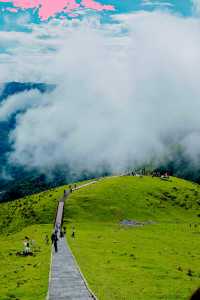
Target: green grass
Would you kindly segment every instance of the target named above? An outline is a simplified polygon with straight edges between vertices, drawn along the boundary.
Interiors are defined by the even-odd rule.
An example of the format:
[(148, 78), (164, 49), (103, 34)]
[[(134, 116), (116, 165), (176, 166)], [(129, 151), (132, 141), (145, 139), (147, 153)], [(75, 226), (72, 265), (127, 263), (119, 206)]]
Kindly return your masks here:
[[(194, 223), (199, 224), (200, 186), (174, 177), (169, 181), (163, 181), (157, 178), (118, 177), (106, 179), (73, 193), (69, 198), (65, 212), (65, 219), (68, 229), (68, 239), (73, 252), (91, 288), (100, 300), (141, 300), (155, 300), (159, 299), (172, 300), (181, 300), (188, 299), (190, 294), (200, 284), (200, 257), (199, 250), (200, 224), (196, 228)], [(140, 227), (124, 227), (119, 224), (122, 219), (129, 219), (141, 221), (153, 220), (155, 224), (147, 225)], [(73, 223), (76, 228), (76, 237), (74, 241), (70, 236), (70, 228)]]
[[(200, 227), (195, 227), (195, 223), (200, 223), (200, 186), (183, 180), (173, 178), (169, 181), (163, 181), (157, 178), (115, 177), (117, 178), (107, 178), (73, 193), (68, 200), (65, 210), (65, 220), (70, 245), (89, 284), (100, 300), (143, 300), (155, 300), (159, 299), (170, 300), (184, 300), (188, 298), (192, 290), (200, 284), (200, 257), (199, 253), (200, 245)], [(46, 245), (44, 239), (47, 233), (50, 237), (58, 200), (63, 194), (64, 186), (38, 194), (26, 197), (22, 199), (0, 204), (0, 300), (42, 300), (46, 297), (48, 282), (51, 245)], [(23, 242), (25, 235), (35, 241), (34, 257), (21, 257), (15, 255), (23, 249)], [(151, 220), (156, 223), (140, 227), (125, 227), (118, 224), (125, 219), (144, 221)], [(75, 241), (70, 236), (70, 228), (75, 223), (76, 233)]]
[[(0, 203), (0, 289), (0, 300), (44, 300), (47, 294), (49, 273), (51, 246), (45, 244), (45, 239), (46, 233), (50, 238), (56, 212), (58, 201), (63, 195), (64, 189), (68, 189), (66, 185), (53, 189), (37, 194), (25, 197), (25, 198), (5, 203)], [(23, 242), (26, 235), (31, 239), (35, 241), (35, 246), (33, 250), (35, 256), (21, 257), (16, 255), (17, 252), (21, 252), (23, 249)], [(78, 182), (76, 186), (89, 182), (85, 181), (83, 182)]]
[[(56, 211), (58, 200), (63, 194), (64, 187), (61, 187), (10, 202), (0, 204), (0, 283), (0, 300), (44, 300), (47, 293), (50, 261), (51, 246), (45, 244), (45, 238), (46, 234), (50, 237)], [(26, 235), (31, 239), (35, 241), (33, 249), (34, 256), (23, 257), (15, 255), (17, 252), (21, 252), (23, 249), (23, 242)]]
[[(49, 234), (52, 227), (51, 225), (34, 225), (27, 227), (19, 232), (8, 236), (0, 236), (0, 258), (1, 262), (0, 271), (0, 300), (38, 300), (44, 300), (47, 293), (49, 268), (50, 246), (45, 244), (45, 234)], [(20, 257), (15, 255), (17, 252), (23, 250), (23, 240), (26, 235), (36, 242), (33, 249), (34, 253), (34, 256)]]

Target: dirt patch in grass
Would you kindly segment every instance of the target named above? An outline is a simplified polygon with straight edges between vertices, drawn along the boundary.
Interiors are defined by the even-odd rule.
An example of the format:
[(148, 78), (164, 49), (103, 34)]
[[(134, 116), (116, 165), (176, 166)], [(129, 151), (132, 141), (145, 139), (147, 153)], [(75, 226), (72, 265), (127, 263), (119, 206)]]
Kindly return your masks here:
[(120, 223), (120, 225), (125, 226), (135, 227), (147, 225), (151, 225), (157, 223), (151, 220), (140, 222), (141, 221), (131, 220), (122, 220)]

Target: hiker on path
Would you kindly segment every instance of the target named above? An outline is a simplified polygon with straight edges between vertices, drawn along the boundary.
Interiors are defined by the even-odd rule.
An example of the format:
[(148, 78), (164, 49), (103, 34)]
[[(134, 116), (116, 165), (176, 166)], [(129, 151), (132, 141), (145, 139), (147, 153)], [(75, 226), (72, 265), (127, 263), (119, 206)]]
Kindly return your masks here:
[(58, 223), (56, 223), (56, 231), (57, 233), (60, 228), (60, 224)]
[(54, 242), (54, 246), (55, 252), (58, 252), (57, 244), (58, 240), (57, 234), (56, 236), (55, 234)]
[(63, 227), (64, 237), (66, 234), (66, 226)]
[(64, 233), (62, 229), (60, 231), (60, 238), (63, 238), (64, 237)]
[(58, 252), (57, 244), (58, 240), (57, 233), (53, 232), (51, 236), (52, 243), (54, 246), (55, 252)]
[(51, 239), (53, 245), (55, 238), (55, 235), (57, 238), (57, 230), (55, 229), (56, 230), (52, 232)]

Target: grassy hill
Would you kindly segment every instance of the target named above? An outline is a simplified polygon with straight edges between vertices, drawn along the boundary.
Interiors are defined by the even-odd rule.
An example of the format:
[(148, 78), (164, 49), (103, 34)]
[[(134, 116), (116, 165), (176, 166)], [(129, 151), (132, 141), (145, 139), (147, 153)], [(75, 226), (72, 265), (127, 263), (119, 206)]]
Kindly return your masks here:
[[(0, 259), (1, 263), (0, 268), (0, 300), (44, 300), (47, 293), (51, 247), (45, 243), (45, 237), (47, 233), (50, 237), (58, 201), (58, 200), (63, 194), (64, 187), (59, 187), (61, 188), (54, 189), (41, 193), (10, 202), (0, 204)], [(35, 256), (23, 257), (16, 256), (16, 253), (23, 250), (23, 241), (26, 236), (33, 240), (34, 246), (33, 245), (34, 255)]]
[[(199, 252), (200, 244), (199, 240), (200, 234), (200, 187), (196, 184), (175, 178), (165, 181), (157, 178), (145, 177), (110, 177), (72, 193), (66, 203), (64, 220), (67, 227), (68, 240), (75, 256), (90, 286), (100, 300), (156, 300), (160, 299), (169, 300), (179, 300), (188, 299), (190, 292), (200, 284), (200, 256)], [(45, 243), (45, 234), (50, 236), (58, 200), (63, 194), (65, 186), (10, 202), (0, 204), (0, 300), (44, 300), (47, 293), (51, 247)], [(34, 240), (34, 257), (19, 257), (15, 254), (23, 249), (23, 242), (25, 235)], [(129, 220), (141, 222), (134, 226), (127, 226), (120, 224), (124, 220)], [(71, 238), (70, 234), (72, 225), (75, 225), (75, 239)]]
[[(46, 296), (48, 287), (49, 270), (50, 262), (51, 243), (46, 244), (45, 238), (46, 234), (50, 237), (53, 227), (58, 201), (63, 195), (63, 191), (69, 187), (67, 186), (63, 186), (33, 195), (17, 200), (12, 201), (5, 203), (0, 203), (0, 283), (0, 300), (44, 300)], [(24, 248), (23, 243), (25, 237), (29, 237), (33, 242), (32, 248), (34, 255), (25, 257), (17, 256), (17, 252), (21, 252)], [(84, 183), (84, 182), (81, 183), (77, 183), (77, 186)]]
[[(200, 284), (200, 256), (199, 252), (200, 246), (200, 187), (193, 183), (175, 178), (165, 181), (158, 178), (145, 177), (141, 178), (135, 177), (111, 177), (102, 180), (90, 186), (72, 193), (65, 209), (65, 222), (68, 228), (68, 238), (70, 245), (89, 284), (100, 300), (155, 300), (159, 299), (172, 300), (187, 300), (192, 291)], [(125, 226), (119, 223), (124, 220), (140, 221), (139, 226)], [(75, 225), (76, 230), (75, 239), (70, 238), (71, 225)]]

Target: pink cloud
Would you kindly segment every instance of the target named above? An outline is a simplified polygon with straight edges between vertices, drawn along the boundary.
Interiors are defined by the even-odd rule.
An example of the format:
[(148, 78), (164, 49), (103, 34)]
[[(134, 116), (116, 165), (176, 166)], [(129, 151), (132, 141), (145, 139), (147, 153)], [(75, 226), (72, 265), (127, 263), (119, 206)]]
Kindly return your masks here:
[(110, 5), (104, 5), (100, 3), (93, 0), (82, 0), (81, 4), (80, 4), (76, 2), (78, 0), (0, 0), (0, 2), (11, 2), (14, 6), (13, 11), (13, 13), (16, 8), (27, 9), (39, 9), (39, 16), (42, 20), (46, 20), (50, 17), (52, 17), (59, 13), (63, 12), (67, 12), (69, 13), (81, 7), (91, 9), (98, 11), (106, 10), (110, 11), (114, 10), (114, 6)]
[(100, 3), (93, 0), (82, 0), (81, 4), (86, 8), (87, 8), (99, 11), (106, 10), (114, 11), (112, 10), (114, 10), (114, 6), (112, 5), (104, 5)]
[(17, 13), (19, 11), (17, 10), (19, 9), (10, 7), (6, 9), (8, 11), (13, 13)]
[(41, 19), (46, 20), (50, 17), (55, 15), (65, 10), (69, 11), (69, 12), (74, 10), (75, 9), (79, 8), (80, 5), (74, 0), (65, 0), (47, 1), (43, 0), (41, 6), (39, 10), (39, 15)]

